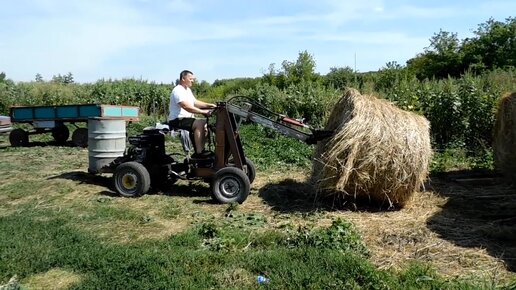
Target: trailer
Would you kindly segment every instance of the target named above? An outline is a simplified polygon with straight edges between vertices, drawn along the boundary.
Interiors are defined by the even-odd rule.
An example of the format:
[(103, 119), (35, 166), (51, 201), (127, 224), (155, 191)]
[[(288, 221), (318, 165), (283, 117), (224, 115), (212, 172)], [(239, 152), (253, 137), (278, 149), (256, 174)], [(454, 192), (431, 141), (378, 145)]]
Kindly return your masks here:
[(72, 124), (75, 128), (72, 134), (72, 143), (77, 146), (86, 147), (88, 143), (88, 129), (86, 128), (77, 126), (77, 123), (86, 122), (91, 118), (122, 119), (130, 122), (139, 120), (139, 108), (132, 106), (109, 105), (103, 104), (77, 104), (73, 105), (47, 106), (15, 106), (10, 108), (10, 116), (12, 124), (21, 123), (32, 125), (32, 130), (26, 130), (19, 128), (13, 129), (9, 135), (9, 139), (11, 146), (26, 146), (29, 142), (29, 136), (36, 134), (51, 133), (55, 141), (59, 144), (64, 144), (70, 136), (70, 132), (66, 124)]

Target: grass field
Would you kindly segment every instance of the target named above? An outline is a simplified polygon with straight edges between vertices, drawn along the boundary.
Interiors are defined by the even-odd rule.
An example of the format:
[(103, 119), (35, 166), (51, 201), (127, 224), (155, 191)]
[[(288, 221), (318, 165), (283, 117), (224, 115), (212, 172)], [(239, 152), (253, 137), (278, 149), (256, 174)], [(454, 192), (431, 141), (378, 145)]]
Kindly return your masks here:
[[(435, 177), (427, 190), (416, 194), (408, 207), (399, 211), (352, 210), (336, 209), (330, 204), (312, 199), (312, 188), (307, 182), (309, 160), (289, 160), (290, 166), (279, 161), (289, 157), (281, 157), (269, 164), (256, 153), (258, 172), (250, 197), (243, 205), (220, 205), (211, 200), (206, 183), (181, 181), (170, 188), (137, 198), (122, 198), (113, 193), (109, 174), (95, 176), (88, 174), (88, 150), (68, 146), (57, 146), (44, 136), (36, 136), (30, 147), (9, 148), (6, 135), (0, 137), (0, 284), (5, 285), (15, 274), (18, 279), (17, 285), (27, 289), (357, 289), (508, 289), (516, 287), (516, 247), (514, 215), (516, 208), (516, 198), (509, 187), (486, 185), (470, 187), (456, 182), (449, 184), (450, 175)], [(260, 274), (271, 280), (266, 284), (258, 284), (256, 278)], [(261, 150), (276, 155), (274, 147)], [(250, 140), (244, 146), (254, 146)]]

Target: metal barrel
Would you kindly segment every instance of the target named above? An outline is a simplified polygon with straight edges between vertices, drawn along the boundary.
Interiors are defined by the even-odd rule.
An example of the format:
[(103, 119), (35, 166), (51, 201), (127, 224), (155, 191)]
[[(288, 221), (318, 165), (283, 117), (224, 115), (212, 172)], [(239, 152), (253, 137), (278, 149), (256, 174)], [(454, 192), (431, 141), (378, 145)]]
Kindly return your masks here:
[(108, 165), (118, 157), (123, 156), (126, 146), (126, 124), (125, 120), (119, 119), (95, 118), (88, 118), (88, 146), (89, 166), (88, 171), (91, 173), (96, 173), (109, 172)]

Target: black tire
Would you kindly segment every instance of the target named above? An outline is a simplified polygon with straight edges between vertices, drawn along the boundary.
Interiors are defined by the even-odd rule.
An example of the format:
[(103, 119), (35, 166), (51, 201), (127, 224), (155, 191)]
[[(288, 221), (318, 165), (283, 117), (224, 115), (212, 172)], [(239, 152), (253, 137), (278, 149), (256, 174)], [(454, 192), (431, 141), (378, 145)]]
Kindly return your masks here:
[(234, 167), (226, 167), (217, 171), (214, 176), (211, 183), (212, 195), (213, 198), (220, 203), (230, 203), (234, 202), (243, 203), (247, 198), (249, 194), (250, 188), (250, 184), (248, 176), (241, 169)]
[(68, 140), (70, 133), (69, 134), (69, 129), (64, 125), (57, 125), (56, 127), (52, 128), (52, 135), (55, 141), (59, 144), (63, 144)]
[[(254, 182), (256, 175), (256, 169), (254, 164), (249, 158), (245, 157), (246, 162), (247, 164), (247, 168), (244, 168), (244, 171), (248, 177), (251, 184)], [(233, 159), (234, 158), (230, 158), (229, 162), (228, 160), (228, 165), (230, 166), (234, 166)]]
[(173, 177), (169, 177), (166, 167), (157, 164), (152, 166), (149, 169), (149, 173), (151, 180), (151, 188), (155, 189), (156, 190), (164, 190), (168, 189), (168, 187), (174, 184), (177, 180), (177, 178)]
[(248, 177), (251, 184), (254, 182), (256, 174), (256, 169), (254, 164), (251, 160), (246, 157), (245, 159), (247, 164), (247, 167), (244, 171)]
[(88, 146), (88, 129), (86, 128), (78, 128), (76, 129), (75, 129), (72, 135), (72, 142), (75, 146), (85, 148)]
[(9, 135), (9, 140), (12, 147), (16, 147), (27, 146), (28, 144), (28, 134), (25, 130), (17, 128), (17, 129), (12, 130)]
[(121, 195), (125, 197), (137, 197), (147, 193), (149, 191), (151, 180), (149, 173), (145, 167), (141, 164), (137, 162), (132, 161), (130, 162), (122, 163), (116, 168), (113, 175), (113, 179), (115, 190)]

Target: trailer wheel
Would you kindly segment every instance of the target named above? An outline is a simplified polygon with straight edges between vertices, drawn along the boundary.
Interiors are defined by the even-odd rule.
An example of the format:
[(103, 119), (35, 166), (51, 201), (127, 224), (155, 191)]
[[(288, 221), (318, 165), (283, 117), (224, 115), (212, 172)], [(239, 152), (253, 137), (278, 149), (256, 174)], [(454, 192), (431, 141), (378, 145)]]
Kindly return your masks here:
[(86, 128), (79, 128), (75, 129), (72, 135), (72, 143), (77, 146), (80, 147), (84, 148), (88, 146), (88, 129)]
[(25, 130), (17, 128), (10, 132), (9, 136), (9, 140), (12, 147), (28, 146), (28, 134)]
[(52, 135), (55, 141), (59, 144), (63, 144), (68, 140), (69, 136), (69, 129), (64, 125), (57, 125), (56, 127), (52, 128)]
[(114, 186), (117, 192), (121, 195), (125, 197), (137, 197), (147, 193), (149, 191), (151, 180), (149, 173), (145, 167), (141, 164), (137, 162), (132, 161), (130, 162), (122, 163), (116, 168), (114, 174), (113, 173)]
[(226, 167), (217, 171), (214, 176), (211, 183), (212, 197), (216, 200), (221, 203), (230, 203), (234, 202), (243, 203), (247, 198), (249, 194), (250, 188), (250, 184), (248, 176), (241, 169), (234, 167)]

